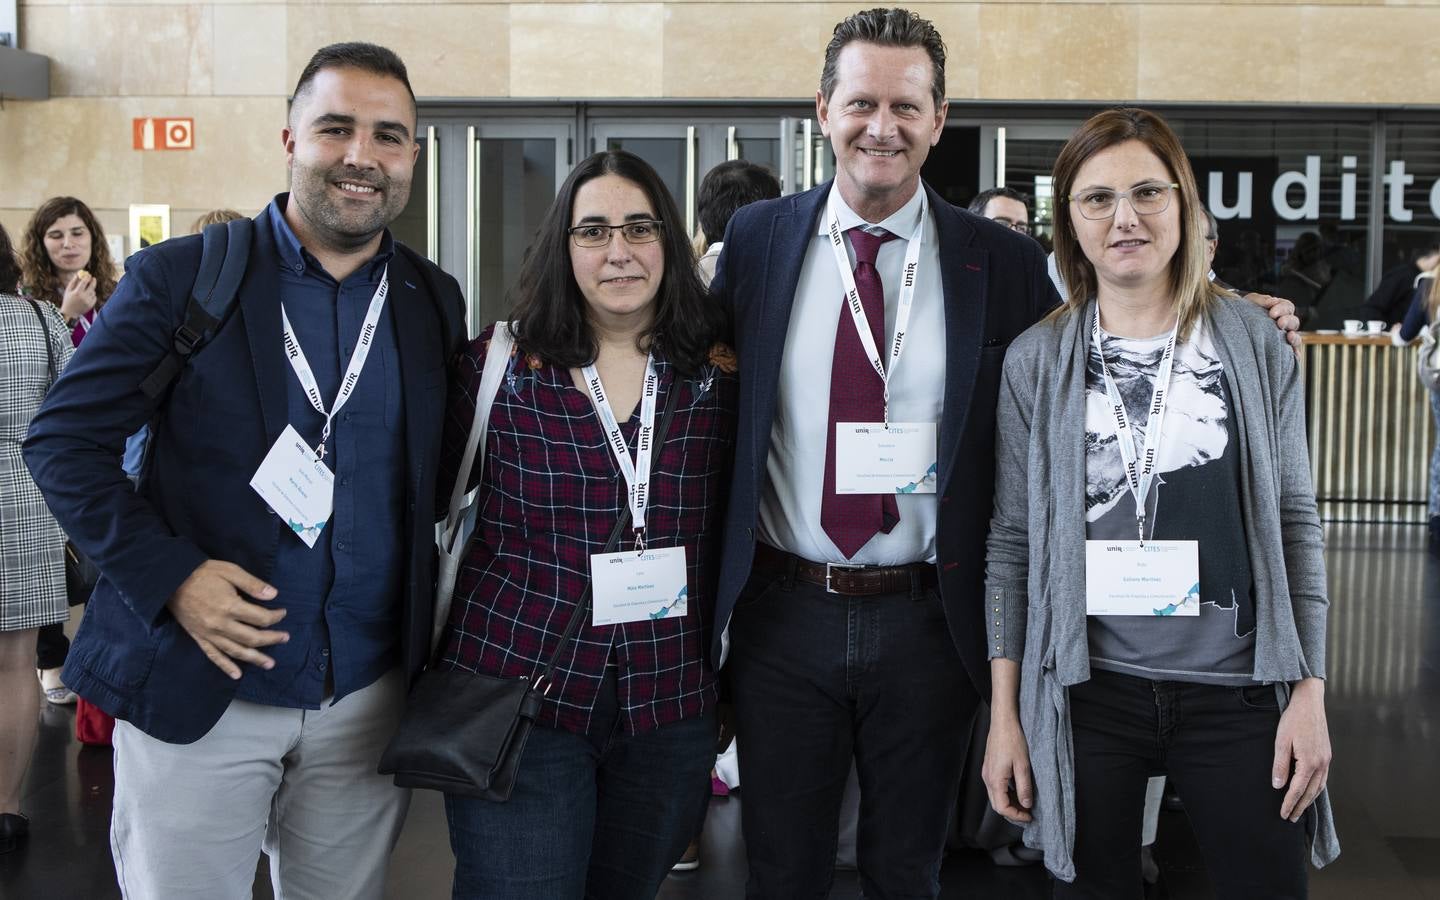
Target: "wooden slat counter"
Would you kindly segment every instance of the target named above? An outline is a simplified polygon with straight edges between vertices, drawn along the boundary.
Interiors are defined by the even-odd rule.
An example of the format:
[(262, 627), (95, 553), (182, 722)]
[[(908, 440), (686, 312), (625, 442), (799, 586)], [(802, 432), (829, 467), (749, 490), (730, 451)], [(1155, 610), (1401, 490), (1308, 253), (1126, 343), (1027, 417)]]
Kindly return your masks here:
[(1303, 351), (1310, 460), (1320, 514), (1326, 521), (1387, 522), (1423, 522), (1427, 521), (1428, 464), (1435, 437), (1429, 393), (1417, 376), (1418, 351), (1414, 346), (1394, 348), (1388, 336), (1305, 333)]

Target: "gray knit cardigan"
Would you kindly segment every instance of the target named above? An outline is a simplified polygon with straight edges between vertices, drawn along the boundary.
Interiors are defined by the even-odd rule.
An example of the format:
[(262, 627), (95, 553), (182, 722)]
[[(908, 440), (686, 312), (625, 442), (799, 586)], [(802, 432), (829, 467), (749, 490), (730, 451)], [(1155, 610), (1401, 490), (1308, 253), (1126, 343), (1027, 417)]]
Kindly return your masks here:
[[(990, 655), (1021, 662), (1020, 715), (1029, 750), (1036, 791), (1032, 822), (1024, 828), (1026, 845), (1043, 851), (1047, 869), (1066, 881), (1074, 880), (1074, 762), (1067, 687), (1090, 678), (1085, 605), (1085, 379), (1093, 301), (1082, 317), (1068, 312), (1036, 324), (1013, 342), (1005, 359), (998, 411), (996, 497), (987, 550), (987, 626)], [(1249, 551), (1256, 600), (1255, 681), (1275, 684), (1283, 710), (1293, 682), (1307, 676), (1325, 677), (1325, 636), (1328, 604), (1321, 532), (1310, 476), (1301, 379), (1295, 355), (1263, 311), (1249, 302), (1228, 298), (1216, 301), (1204, 315), (1231, 391), (1239, 436), (1243, 528)], [(1339, 854), (1328, 795), (1322, 791), (1307, 819), (1314, 865), (1324, 866)]]

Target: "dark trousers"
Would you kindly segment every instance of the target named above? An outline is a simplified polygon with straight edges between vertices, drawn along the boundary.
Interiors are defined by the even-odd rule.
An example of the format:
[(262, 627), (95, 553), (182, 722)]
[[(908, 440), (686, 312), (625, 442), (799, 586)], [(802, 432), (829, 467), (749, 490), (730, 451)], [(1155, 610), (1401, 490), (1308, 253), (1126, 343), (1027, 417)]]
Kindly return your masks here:
[(606, 677), (592, 719), (593, 733), (584, 735), (536, 725), (528, 739), (511, 799), (502, 803), (447, 793), (445, 801), (451, 844), (456, 860), (452, 897), (464, 900), (651, 900), (695, 833), (695, 824), (709, 800), (709, 780), (718, 728), (715, 711), (638, 734), (628, 735), (620, 724), (614, 673)]
[(828, 898), (835, 865), (839, 812), (853, 758), (861, 788), (856, 864), (866, 900), (937, 897), (944, 843), (959, 788), (969, 722), (979, 701), (950, 638), (940, 598), (930, 589), (867, 597), (845, 597), (781, 576), (754, 574), (741, 595), (731, 621), (728, 672), (734, 696), (743, 787), (742, 824), (749, 863), (748, 897), (772, 900)]
[(1167, 774), (1184, 804), (1217, 896), (1223, 900), (1285, 900), (1306, 897), (1308, 848), (1305, 816), (1296, 824), (1279, 817), (1285, 791), (1271, 788), (1270, 776), (1279, 711), (1273, 686), (1224, 687), (1177, 682), (1159, 682), (1093, 669), (1090, 680), (1069, 688), (1075, 760), (1075, 882), (1055, 881), (1055, 898), (1105, 898), (1111, 900), (1142, 897), (1140, 842), (1146, 781), (1150, 775)]
[(64, 665), (69, 650), (70, 642), (65, 633), (63, 623), (57, 623), (38, 628), (36, 658), (36, 668), (41, 670), (60, 668)]

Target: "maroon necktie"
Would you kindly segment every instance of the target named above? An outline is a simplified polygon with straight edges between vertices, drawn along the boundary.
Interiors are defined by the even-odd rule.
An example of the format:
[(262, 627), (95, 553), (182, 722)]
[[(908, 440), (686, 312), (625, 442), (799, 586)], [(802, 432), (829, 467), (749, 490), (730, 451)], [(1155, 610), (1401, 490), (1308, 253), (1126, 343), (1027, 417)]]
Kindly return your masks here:
[[(880, 422), (884, 415), (884, 383), (872, 365), (846, 303), (841, 302), (831, 375), (821, 525), (846, 559), (852, 558), (878, 531), (888, 533), (900, 519), (894, 494), (836, 494), (836, 463), (835, 426), (837, 422)], [(847, 231), (856, 259), (854, 279), (876, 348), (885, 347), (884, 331), (885, 313), (883, 287), (875, 262), (880, 246), (896, 236), (890, 233), (872, 234), (857, 227)]]

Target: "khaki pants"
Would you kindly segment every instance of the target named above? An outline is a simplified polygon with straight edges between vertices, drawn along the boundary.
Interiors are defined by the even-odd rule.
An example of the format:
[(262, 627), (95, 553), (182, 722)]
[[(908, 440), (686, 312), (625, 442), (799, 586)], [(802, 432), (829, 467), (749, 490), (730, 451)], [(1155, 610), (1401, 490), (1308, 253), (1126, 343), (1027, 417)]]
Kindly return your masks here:
[(153, 739), (124, 721), (117, 722), (114, 738), (115, 789), (111, 842), (119, 886), (126, 900), (249, 900), (260, 850), (269, 856), (275, 900), (381, 899), (389, 857), (406, 815), (410, 794), (375, 772), (382, 750), (398, 723), (405, 690), (403, 674), (398, 668), (366, 688), (315, 710), (298, 710), (234, 701), (209, 733), (191, 745), (170, 744)]

